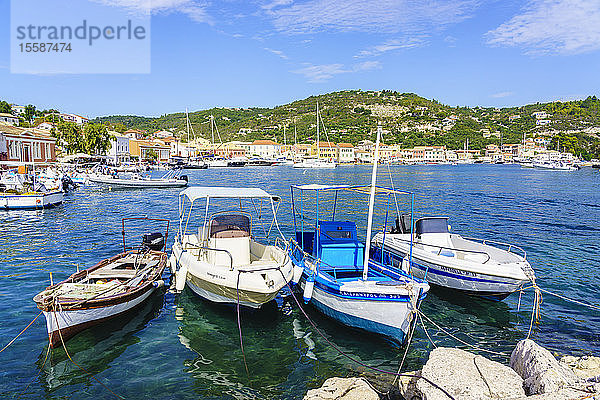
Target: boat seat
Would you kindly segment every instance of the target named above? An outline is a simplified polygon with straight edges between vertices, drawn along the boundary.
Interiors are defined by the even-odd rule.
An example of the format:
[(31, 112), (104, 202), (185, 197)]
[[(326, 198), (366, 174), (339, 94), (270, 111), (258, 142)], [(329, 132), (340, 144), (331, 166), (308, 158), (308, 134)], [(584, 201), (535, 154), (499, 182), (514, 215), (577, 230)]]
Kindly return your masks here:
[(453, 249), (454, 247), (451, 240), (449, 233), (424, 233), (420, 235), (420, 242), (425, 250), (435, 254), (444, 256), (449, 257), (456, 257), (456, 253)]

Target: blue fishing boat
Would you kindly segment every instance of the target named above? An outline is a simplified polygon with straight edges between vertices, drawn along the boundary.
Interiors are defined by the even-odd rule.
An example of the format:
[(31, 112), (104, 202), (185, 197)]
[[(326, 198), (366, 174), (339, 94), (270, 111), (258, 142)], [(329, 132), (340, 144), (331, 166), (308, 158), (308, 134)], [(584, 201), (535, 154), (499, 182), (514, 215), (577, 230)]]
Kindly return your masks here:
[[(399, 344), (404, 344), (419, 306), (429, 290), (429, 285), (423, 280), (418, 279), (393, 266), (385, 264), (370, 257), (370, 238), (373, 226), (373, 211), (376, 196), (387, 196), (389, 206), (389, 197), (399, 195), (409, 195), (413, 198), (411, 193), (376, 186), (377, 157), (381, 130), (379, 130), (376, 145), (376, 158), (373, 169), (371, 186), (327, 185), (304, 185), (291, 187), (295, 234), (291, 241), (290, 256), (295, 267), (303, 269), (299, 284), (303, 291), (304, 300), (326, 315), (346, 325), (382, 335)], [(356, 222), (336, 219), (336, 208), (338, 204), (348, 204), (359, 194), (369, 194), (369, 210), (367, 224), (366, 244), (359, 241)], [(316, 199), (315, 208), (307, 210), (304, 205), (306, 196)], [(319, 212), (319, 199), (324, 203), (332, 205), (332, 209)], [(316, 214), (314, 220), (307, 215), (307, 211)], [(351, 209), (347, 215), (356, 214), (356, 209)], [(299, 202), (299, 209), (294, 198), (295, 194)], [(331, 219), (320, 218), (331, 214)]]

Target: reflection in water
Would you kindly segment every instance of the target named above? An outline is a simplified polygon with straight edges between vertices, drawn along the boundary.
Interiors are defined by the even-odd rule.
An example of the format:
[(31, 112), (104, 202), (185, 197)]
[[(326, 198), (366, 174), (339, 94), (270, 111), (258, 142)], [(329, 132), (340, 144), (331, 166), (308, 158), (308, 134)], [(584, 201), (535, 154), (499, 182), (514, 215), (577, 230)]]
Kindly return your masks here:
[[(72, 338), (66, 344), (69, 355), (86, 370), (93, 374), (97, 374), (110, 367), (112, 361), (119, 357), (128, 347), (141, 341), (135, 334), (145, 328), (149, 321), (157, 317), (164, 303), (164, 297), (163, 292), (156, 291), (140, 308), (132, 310), (126, 314), (86, 330)], [(69, 360), (63, 348), (60, 347), (51, 351), (50, 356), (43, 369), (40, 378), (46, 391), (51, 392), (65, 386), (89, 381), (89, 374), (83, 371)], [(43, 350), (38, 359), (37, 365), (41, 369), (47, 350)]]

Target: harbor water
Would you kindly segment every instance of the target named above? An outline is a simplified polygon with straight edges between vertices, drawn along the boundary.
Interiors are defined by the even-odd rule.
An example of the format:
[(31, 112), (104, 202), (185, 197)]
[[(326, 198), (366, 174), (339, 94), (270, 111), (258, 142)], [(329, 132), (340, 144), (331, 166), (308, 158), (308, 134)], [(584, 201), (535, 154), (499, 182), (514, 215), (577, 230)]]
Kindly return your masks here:
[[(156, 295), (138, 314), (85, 331), (67, 342), (68, 355), (81, 367), (76, 366), (61, 347), (50, 351), (46, 360), (48, 342), (43, 315), (0, 356), (0, 398), (59, 399), (112, 399), (115, 393), (128, 399), (154, 398), (193, 399), (298, 399), (331, 376), (357, 376), (366, 370), (338, 353), (314, 330), (292, 300), (281, 300), (258, 311), (241, 313), (244, 348), (249, 374), (244, 367), (235, 309), (202, 301), (187, 289), (180, 294)], [(378, 184), (390, 186), (415, 193), (415, 214), (448, 216), (454, 233), (516, 244), (525, 249), (541, 288), (587, 303), (600, 304), (600, 266), (600, 171), (588, 168), (573, 172), (547, 171), (521, 168), (517, 165), (380, 166)], [(121, 218), (144, 215), (170, 219), (169, 249), (178, 223), (178, 189), (114, 190), (96, 187), (82, 187), (65, 196), (64, 204), (54, 209), (39, 211), (0, 211), (0, 348), (17, 335), (39, 312), (31, 298), (49, 285), (50, 271), (56, 283), (81, 268), (86, 268), (121, 251)], [(421, 309), (432, 320), (466, 342), (500, 353), (510, 353), (517, 341), (525, 337), (529, 330), (533, 292), (515, 293), (502, 302), (492, 302), (432, 288)], [(290, 184), (370, 184), (370, 166), (344, 166), (330, 170), (304, 170), (281, 166), (186, 171), (191, 185), (260, 187), (283, 199), (278, 215), (285, 236), (292, 236), (293, 226), (290, 203)], [(532, 338), (557, 354), (593, 354), (600, 348), (600, 312), (544, 294), (539, 324), (533, 326)], [(329, 340), (362, 363), (395, 372), (404, 352), (383, 339), (339, 325), (307, 306), (308, 315)], [(409, 349), (405, 370), (417, 369), (426, 361), (432, 346), (420, 325)], [(366, 224), (366, 201), (358, 200), (338, 204), (342, 217), (356, 221), (363, 232)], [(466, 347), (425, 322), (429, 334), (437, 345)], [(380, 200), (376, 226), (385, 219), (386, 202)], [(407, 212), (407, 198), (398, 198), (398, 208)], [(498, 361), (507, 362), (507, 357), (500, 354), (489, 356)], [(389, 215), (395, 215), (396, 204), (388, 204)], [(100, 385), (90, 373), (108, 387)]]

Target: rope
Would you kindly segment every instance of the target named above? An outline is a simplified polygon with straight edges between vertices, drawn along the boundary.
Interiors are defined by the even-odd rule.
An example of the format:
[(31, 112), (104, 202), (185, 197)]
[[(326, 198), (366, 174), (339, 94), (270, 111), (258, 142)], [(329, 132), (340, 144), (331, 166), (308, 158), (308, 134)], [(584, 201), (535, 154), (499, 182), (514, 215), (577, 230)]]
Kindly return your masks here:
[(505, 353), (497, 352), (489, 350), (484, 349), (466, 342), (447, 331), (441, 327), (419, 310), (418, 313), (424, 317), (433, 325), (439, 330), (441, 331), (452, 338), (469, 347), (476, 350), (496, 355), (500, 355), (502, 356), (509, 357), (509, 355)]
[[(413, 374), (399, 373), (383, 370), (366, 364), (345, 352), (327, 338), (323, 332), (317, 328), (316, 324), (311, 319), (303, 308), (286, 280), (286, 284), (295, 302), (304, 316), (318, 334), (333, 348), (342, 356), (367, 369), (384, 374), (422, 379), (430, 384), (435, 388), (441, 391), (451, 400), (457, 400), (452, 396), (446, 390), (433, 382), (427, 378)], [(278, 268), (279, 271), (285, 279), (282, 271)]]
[(247, 365), (243, 343), (241, 323), (240, 310), (239, 282), (241, 273), (241, 272), (242, 271), (238, 270), (237, 282), (236, 283), (237, 305), (237, 319), (239, 334), (240, 345), (243, 357), (244, 364), (248, 379), (250, 379), (249, 374), (248, 366)]
[(33, 324), (42, 313), (42, 311), (40, 311), (37, 315), (21, 332), (6, 345), (0, 350), (0, 354), (1, 353), (7, 348)]
[(418, 316), (424, 331), (431, 344), (432, 344), (434, 348), (435, 348), (439, 347), (434, 343), (429, 334), (426, 328), (420, 313), (419, 312)]
[(96, 381), (106, 389), (117, 398), (121, 400), (124, 400), (125, 398), (119, 395), (114, 392), (91, 373), (74, 361), (69, 354), (62, 336), (61, 330), (59, 326), (58, 320), (56, 314), (56, 310), (54, 307), (53, 313), (56, 323), (57, 329), (62, 345), (69, 360), (79, 368), (86, 373), (90, 375), (90, 377)]
[(539, 288), (539, 290), (543, 292), (557, 297), (562, 299), (566, 301), (572, 302), (576, 304), (600, 311), (600, 307), (587, 303), (572, 299), (547, 290)]
[(17, 398), (17, 400), (21, 398), (27, 391), (31, 384), (38, 378), (42, 371), (48, 359), (51, 347), (49, 342), (48, 344), (47, 350), (44, 361), (38, 372), (34, 378), (30, 381), (22, 392), (21, 392)]

